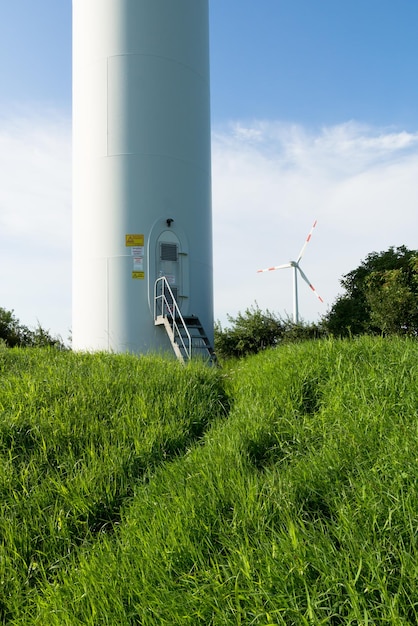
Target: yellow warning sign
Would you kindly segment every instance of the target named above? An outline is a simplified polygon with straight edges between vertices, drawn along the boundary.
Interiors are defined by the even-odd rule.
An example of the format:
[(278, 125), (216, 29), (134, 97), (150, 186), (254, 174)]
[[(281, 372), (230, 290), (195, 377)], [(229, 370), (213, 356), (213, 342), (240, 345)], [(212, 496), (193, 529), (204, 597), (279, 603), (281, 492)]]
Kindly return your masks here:
[(142, 234), (126, 234), (125, 237), (125, 244), (127, 247), (138, 246), (143, 246), (144, 244), (144, 235)]
[(132, 271), (132, 278), (135, 279), (144, 279), (145, 277), (145, 273), (141, 271)]

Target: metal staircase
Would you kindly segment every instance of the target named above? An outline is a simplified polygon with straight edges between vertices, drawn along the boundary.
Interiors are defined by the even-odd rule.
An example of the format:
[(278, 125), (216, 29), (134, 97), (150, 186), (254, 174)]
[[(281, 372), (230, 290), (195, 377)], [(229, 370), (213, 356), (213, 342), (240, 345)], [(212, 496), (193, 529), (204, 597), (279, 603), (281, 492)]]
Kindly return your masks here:
[(193, 358), (199, 358), (211, 364), (216, 364), (216, 359), (215, 354), (202, 325), (197, 316), (193, 316), (183, 317), (178, 306), (176, 299), (170, 286), (164, 275), (156, 280), (154, 291), (154, 324), (164, 326), (174, 351), (178, 359), (184, 363)]

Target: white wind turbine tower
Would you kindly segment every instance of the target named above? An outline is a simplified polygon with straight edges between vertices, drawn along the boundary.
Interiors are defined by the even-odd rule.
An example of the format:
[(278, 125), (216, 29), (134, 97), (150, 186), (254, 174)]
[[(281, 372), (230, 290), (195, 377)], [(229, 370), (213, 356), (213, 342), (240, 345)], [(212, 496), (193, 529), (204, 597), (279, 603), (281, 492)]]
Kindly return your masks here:
[(306, 248), (312, 236), (313, 231), (316, 226), (317, 222), (316, 219), (307, 237), (296, 261), (291, 261), (285, 264), (271, 267), (264, 269), (257, 270), (258, 273), (273, 271), (288, 268), (293, 268), (293, 321), (296, 325), (299, 321), (298, 290), (297, 274), (298, 270), (301, 276), (319, 300), (323, 303), (323, 299), (319, 295), (301, 268), (299, 264), (302, 258)]

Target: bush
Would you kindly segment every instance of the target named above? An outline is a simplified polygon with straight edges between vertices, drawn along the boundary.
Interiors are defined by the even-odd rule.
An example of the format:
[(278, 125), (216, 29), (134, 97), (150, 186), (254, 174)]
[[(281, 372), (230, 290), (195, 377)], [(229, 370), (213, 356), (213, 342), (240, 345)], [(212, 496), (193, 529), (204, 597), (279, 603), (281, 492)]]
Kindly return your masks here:
[(284, 326), (281, 320), (268, 310), (263, 312), (256, 304), (246, 309), (244, 313), (239, 312), (235, 318), (229, 315), (227, 316), (231, 327), (223, 329), (219, 321), (215, 325), (215, 351), (219, 357), (223, 358), (234, 357), (242, 357), (250, 354), (254, 354), (268, 347), (277, 345), (284, 333)]
[(39, 324), (35, 329), (31, 329), (20, 323), (13, 311), (9, 311), (0, 307), (0, 342), (2, 342), (8, 347), (52, 347), (60, 349), (67, 349), (60, 336), (53, 336)]
[(268, 310), (262, 312), (256, 303), (243, 313), (239, 312), (235, 318), (228, 314), (228, 320), (231, 326), (223, 329), (219, 320), (215, 325), (215, 352), (219, 358), (238, 358), (257, 353), (267, 348), (276, 346), (280, 343), (302, 341), (320, 338), (325, 335), (325, 329), (315, 324), (295, 323), (289, 319), (284, 320)]

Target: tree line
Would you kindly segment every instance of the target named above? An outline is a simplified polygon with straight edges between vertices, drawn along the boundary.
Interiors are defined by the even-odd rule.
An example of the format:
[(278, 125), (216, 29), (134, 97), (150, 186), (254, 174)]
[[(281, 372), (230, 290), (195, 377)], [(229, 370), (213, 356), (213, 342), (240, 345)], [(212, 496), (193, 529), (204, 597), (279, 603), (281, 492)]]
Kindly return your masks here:
[[(365, 334), (400, 335), (418, 337), (418, 250), (409, 250), (405, 245), (368, 254), (358, 267), (343, 276), (340, 281), (343, 291), (336, 299), (328, 312), (316, 323), (294, 323), (288, 318), (284, 319), (269, 310), (263, 311), (255, 304), (236, 316), (228, 316), (228, 326), (224, 328), (218, 321), (215, 325), (215, 351), (220, 358), (245, 356), (282, 343), (313, 339), (330, 336), (337, 337), (357, 336)], [(65, 344), (60, 337), (53, 336), (39, 324), (34, 330), (20, 323), (13, 312), (0, 307), (0, 343), (8, 347), (26, 347), (49, 346), (66, 350)]]

